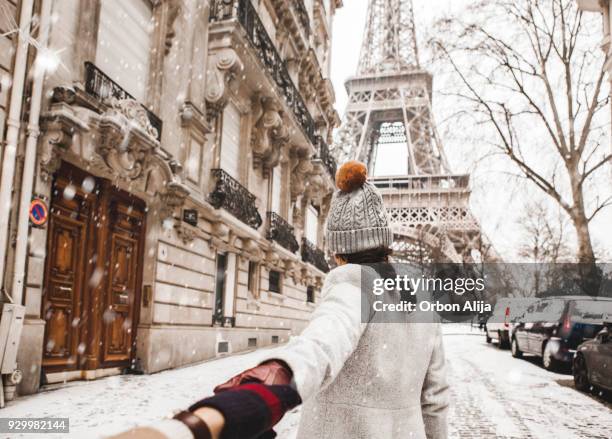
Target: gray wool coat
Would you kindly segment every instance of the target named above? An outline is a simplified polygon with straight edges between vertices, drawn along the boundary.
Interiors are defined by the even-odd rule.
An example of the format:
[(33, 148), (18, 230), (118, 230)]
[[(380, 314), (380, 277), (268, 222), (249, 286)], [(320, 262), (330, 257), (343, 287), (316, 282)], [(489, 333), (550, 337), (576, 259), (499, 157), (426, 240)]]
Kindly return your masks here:
[(439, 439), (447, 437), (448, 387), (445, 374), (445, 364), (440, 323), (361, 323), (361, 266), (349, 264), (334, 269), (327, 276), (322, 289), (322, 299), (305, 330), (286, 345), (271, 351), (268, 358), (284, 360), (293, 369), (295, 385), (304, 402), (297, 439), (422, 439)]

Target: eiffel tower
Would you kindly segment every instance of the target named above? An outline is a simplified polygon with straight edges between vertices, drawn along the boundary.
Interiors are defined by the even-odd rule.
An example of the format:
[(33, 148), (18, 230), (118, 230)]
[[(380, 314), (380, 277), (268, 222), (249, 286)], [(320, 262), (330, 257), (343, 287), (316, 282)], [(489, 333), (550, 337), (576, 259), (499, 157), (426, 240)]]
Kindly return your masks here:
[[(370, 179), (381, 191), (392, 221), (395, 236), (394, 253), (396, 261), (423, 262), (471, 262), (492, 258), (492, 249), (484, 240), (479, 225), (469, 210), (470, 188), (470, 175), (452, 174), (435, 127), (432, 111), (432, 75), (420, 66), (412, 0), (370, 0), (357, 75), (348, 79), (345, 84), (349, 97), (343, 122), (336, 135), (333, 151), (339, 163), (352, 159), (360, 160), (368, 166)], [(396, 157), (390, 158), (384, 149), (394, 145), (407, 148), (406, 161), (402, 175), (376, 176), (376, 160), (397, 161)]]

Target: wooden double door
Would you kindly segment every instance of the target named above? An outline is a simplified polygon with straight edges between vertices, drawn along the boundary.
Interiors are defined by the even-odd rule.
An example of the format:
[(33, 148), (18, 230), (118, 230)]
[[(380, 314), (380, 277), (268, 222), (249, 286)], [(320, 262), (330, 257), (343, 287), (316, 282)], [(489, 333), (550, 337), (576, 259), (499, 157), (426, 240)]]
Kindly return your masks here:
[(73, 370), (89, 370), (110, 367), (129, 367), (135, 352), (136, 332), (142, 280), (142, 258), (145, 227), (145, 207), (142, 201), (116, 188), (107, 180), (96, 178), (64, 163), (54, 180), (48, 229), (44, 288), (42, 304), (42, 315), (46, 322), (43, 351), (43, 368), (46, 373)]

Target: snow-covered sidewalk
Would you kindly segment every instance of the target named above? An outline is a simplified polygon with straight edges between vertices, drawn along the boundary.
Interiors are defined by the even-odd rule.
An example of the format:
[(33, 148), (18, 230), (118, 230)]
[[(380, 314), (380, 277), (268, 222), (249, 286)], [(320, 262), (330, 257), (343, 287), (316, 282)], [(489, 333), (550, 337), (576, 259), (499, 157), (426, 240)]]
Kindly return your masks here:
[[(576, 391), (573, 387), (571, 375), (547, 372), (533, 359), (515, 360), (507, 350), (500, 350), (493, 345), (486, 344), (484, 334), (468, 324), (444, 325), (444, 339), (451, 390), (451, 409), (449, 413), (449, 433), (451, 438), (552, 438), (609, 438), (612, 430), (612, 412), (606, 403)], [(111, 377), (94, 381), (69, 383), (60, 388), (17, 399), (0, 412), (0, 417), (66, 417), (70, 419), (70, 435), (45, 435), (45, 437), (62, 437), (94, 439), (120, 431), (137, 424), (147, 424), (170, 414), (211, 393), (215, 385), (246, 368), (258, 363), (267, 350), (259, 351), (225, 358), (151, 375), (132, 375)], [(295, 437), (299, 416), (299, 408), (285, 416), (277, 428), (278, 439), (291, 439)], [(24, 437), (43, 438), (40, 434), (17, 436), (11, 434), (10, 438)], [(0, 434), (0, 438), (10, 437)]]
[[(69, 383), (58, 389), (48, 390), (38, 394), (19, 398), (0, 411), (0, 417), (51, 417), (70, 418), (70, 435), (44, 435), (51, 438), (68, 438), (91, 439), (100, 438), (126, 429), (132, 426), (150, 423), (169, 415), (176, 409), (184, 409), (192, 403), (211, 394), (214, 387), (245, 368), (255, 365), (265, 353), (264, 349), (255, 352), (228, 357), (183, 368), (166, 371), (150, 375), (122, 375), (86, 382), (81, 381)], [(297, 409), (292, 413), (287, 415), (277, 429), (280, 438), (291, 438), (299, 418)], [(9, 435), (0, 433), (0, 438), (44, 438), (39, 434)]]

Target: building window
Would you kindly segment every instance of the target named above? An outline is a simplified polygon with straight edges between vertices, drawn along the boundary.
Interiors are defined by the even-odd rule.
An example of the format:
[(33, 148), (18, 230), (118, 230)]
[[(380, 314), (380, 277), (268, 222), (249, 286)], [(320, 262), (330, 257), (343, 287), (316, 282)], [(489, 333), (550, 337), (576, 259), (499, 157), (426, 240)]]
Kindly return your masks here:
[(282, 181), (282, 171), (279, 165), (278, 167), (273, 168), (271, 182), (272, 186), (272, 190), (271, 211), (283, 216), (283, 212), (281, 212)]
[(221, 145), (221, 152), (220, 167), (236, 180), (240, 181), (240, 159), (239, 161), (240, 146), (241, 114), (235, 104), (230, 102), (224, 107), (222, 122)]
[(275, 335), (274, 334), (271, 338), (272, 345), (273, 344), (278, 344), (279, 342), (279, 336)]
[(101, 0), (100, 15), (95, 62), (98, 67), (141, 103), (146, 103), (146, 94), (148, 82), (153, 23), (153, 14), (149, 0), (136, 0), (132, 1), (116, 0)]
[(249, 260), (248, 268), (248, 272), (247, 287), (252, 296), (259, 299), (259, 265), (255, 262)]
[(280, 272), (279, 271), (271, 270), (269, 273), (269, 286), (268, 290), (271, 292), (278, 293), (280, 294), (282, 291), (281, 292), (282, 277)]
[(316, 246), (318, 243), (318, 212), (316, 208), (311, 205), (309, 205), (306, 210), (305, 227), (305, 235), (308, 240)]
[(215, 298), (213, 316), (213, 324), (222, 324), (223, 322), (224, 305), (225, 297), (225, 289), (227, 265), (227, 255), (222, 253), (217, 254), (216, 268), (215, 291)]
[(314, 303), (315, 301), (315, 291), (314, 286), (308, 286), (307, 289), (307, 302), (310, 303)]

